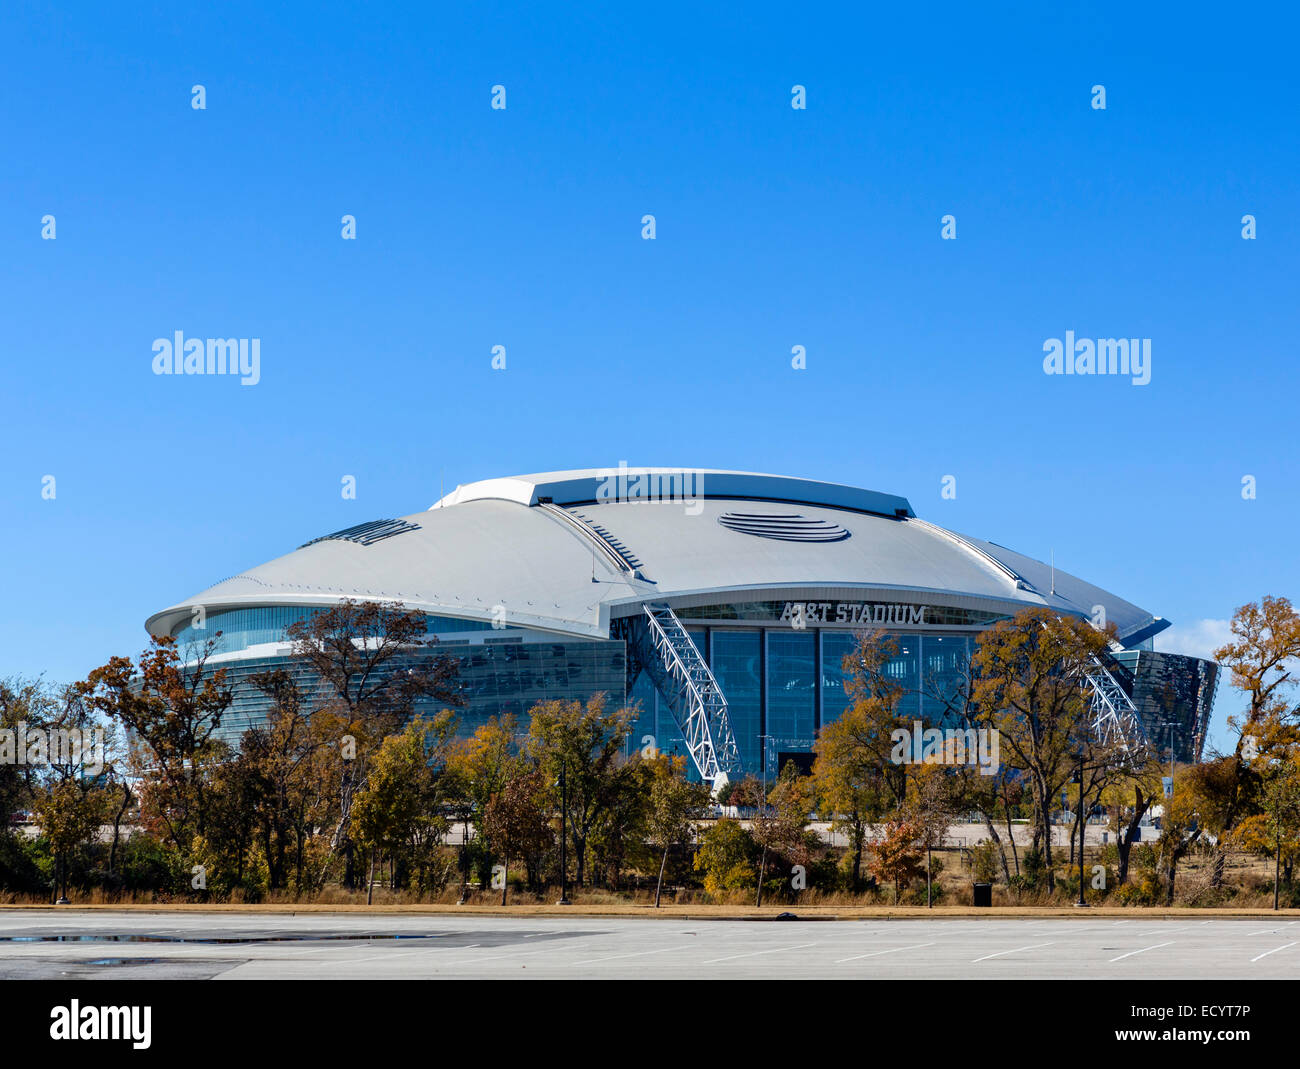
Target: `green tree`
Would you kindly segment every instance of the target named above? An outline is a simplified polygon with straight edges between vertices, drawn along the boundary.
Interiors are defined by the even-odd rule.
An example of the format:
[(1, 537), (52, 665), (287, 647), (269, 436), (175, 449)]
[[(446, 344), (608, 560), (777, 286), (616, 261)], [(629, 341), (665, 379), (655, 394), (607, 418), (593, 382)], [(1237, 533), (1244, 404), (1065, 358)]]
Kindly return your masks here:
[[(469, 824), (473, 825), (486, 860), (498, 855), (486, 814), (491, 801), (522, 768), (516, 744), (517, 719), (509, 713), (499, 719), (495, 717), (478, 726), (469, 738), (458, 740), (451, 747), (446, 766), (447, 796), (464, 823), (467, 836)], [(469, 859), (462, 850), (462, 868), (466, 870)], [(481, 873), (485, 883), (488, 874)]]
[(445, 710), (430, 721), (417, 716), (399, 733), (385, 738), (374, 757), (366, 785), (355, 796), (351, 810), (352, 836), (369, 853), (370, 870), (366, 901), (372, 902), (376, 852), (401, 853), (417, 867), (425, 866), (447, 830), (447, 821), (440, 811), (440, 773), (445, 760), (445, 749), (454, 729), (454, 716)]
[(649, 808), (646, 831), (648, 840), (661, 853), (655, 895), (655, 907), (659, 908), (665, 870), (670, 850), (675, 846), (688, 844), (694, 836), (696, 823), (703, 818), (711, 802), (709, 789), (706, 785), (689, 782), (685, 773), (685, 757), (660, 756), (650, 763), (652, 775), (649, 792)]
[(526, 746), (528, 754), (555, 787), (554, 799), (558, 802), (561, 792), (559, 785), (562, 776), (567, 800), (567, 826), (572, 841), (577, 885), (585, 885), (588, 845), (593, 831), (610, 804), (610, 783), (626, 760), (623, 751), (632, 724), (632, 712), (625, 707), (607, 713), (605, 694), (597, 694), (586, 702), (553, 700), (533, 706)]
[(757, 875), (756, 864), (761, 850), (751, 834), (736, 820), (726, 817), (719, 819), (701, 835), (694, 862), (694, 870), (703, 873), (705, 890), (714, 900), (723, 897), (729, 891), (746, 889), (755, 885)]

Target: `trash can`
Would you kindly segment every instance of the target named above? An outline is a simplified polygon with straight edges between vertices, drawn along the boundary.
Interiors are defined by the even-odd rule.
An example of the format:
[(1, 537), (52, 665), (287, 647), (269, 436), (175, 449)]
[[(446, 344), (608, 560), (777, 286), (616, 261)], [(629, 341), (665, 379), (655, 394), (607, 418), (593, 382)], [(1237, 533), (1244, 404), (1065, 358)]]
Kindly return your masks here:
[(973, 905), (976, 907), (991, 907), (991, 899), (992, 883), (977, 883), (973, 883)]

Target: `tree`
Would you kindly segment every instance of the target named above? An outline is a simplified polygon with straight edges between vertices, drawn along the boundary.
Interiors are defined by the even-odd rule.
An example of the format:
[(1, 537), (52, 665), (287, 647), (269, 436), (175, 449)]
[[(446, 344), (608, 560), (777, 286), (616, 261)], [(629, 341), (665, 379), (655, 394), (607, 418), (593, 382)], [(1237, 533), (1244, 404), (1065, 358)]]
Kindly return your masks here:
[(430, 721), (416, 716), (401, 733), (386, 737), (375, 754), (366, 785), (356, 794), (351, 811), (351, 835), (369, 853), (370, 863), (367, 903), (372, 902), (376, 851), (402, 852), (416, 867), (427, 866), (428, 856), (441, 841), (448, 824), (440, 812), (439, 780), (448, 741), (454, 729), (454, 716), (445, 710)]
[(1274, 899), (1276, 908), (1281, 884), (1292, 886), (1295, 863), (1300, 854), (1300, 764), (1292, 754), (1285, 759), (1278, 759), (1266, 776), (1261, 794), (1261, 811), (1241, 821), (1231, 834), (1233, 844), (1257, 854), (1274, 859)]
[(313, 716), (343, 747), (350, 739), (356, 754), (343, 762), (340, 777), (338, 815), (330, 849), (345, 856), (345, 885), (355, 886), (351, 814), (354, 794), (365, 785), (370, 757), (386, 737), (411, 717), (418, 702), (434, 702), (455, 707), (464, 704), (457, 687), (459, 660), (427, 651), (437, 642), (427, 638), (424, 616), (397, 603), (346, 600), (287, 627), (286, 636), (292, 643), (294, 659), (325, 689), (325, 703)]
[(665, 869), (671, 847), (689, 842), (694, 835), (695, 825), (705, 814), (711, 802), (708, 786), (690, 782), (685, 776), (685, 758), (662, 756), (651, 763), (652, 777), (650, 785), (647, 835), (649, 842), (661, 852), (655, 897), (655, 907), (659, 908)]
[(756, 878), (756, 863), (760, 850), (752, 835), (736, 820), (725, 817), (716, 821), (701, 835), (694, 862), (694, 869), (704, 874), (705, 892), (715, 899), (721, 898), (729, 891), (752, 887)]
[[(529, 883), (538, 889), (540, 859), (552, 846), (554, 839), (546, 803), (548, 784), (540, 769), (521, 767), (490, 800), (486, 808), (484, 820), (485, 831), (495, 845), (507, 874), (511, 857), (523, 859), (529, 875)], [(508, 878), (503, 878), (501, 892), (501, 905), (506, 905)]]
[(1118, 764), (1101, 789), (1101, 801), (1111, 815), (1110, 827), (1115, 834), (1118, 860), (1116, 880), (1120, 886), (1128, 881), (1132, 845), (1138, 836), (1141, 821), (1163, 790), (1161, 765), (1148, 750), (1135, 756), (1132, 764)]
[(760, 851), (756, 907), (761, 907), (769, 853), (790, 864), (806, 864), (809, 859), (804, 838), (804, 832), (812, 805), (813, 786), (806, 777), (801, 777), (793, 763), (788, 763), (766, 797), (761, 782), (751, 776), (742, 782), (740, 794), (746, 804), (755, 809), (750, 832)]
[(294, 887), (300, 892), (318, 888), (322, 874), (308, 874), (308, 845), (317, 826), (329, 820), (331, 792), (327, 786), (330, 747), (312, 728), (307, 699), (291, 673), (281, 667), (251, 676), (249, 681), (271, 699), (272, 704), (264, 724), (248, 729), (241, 740), (239, 760), (249, 768), (257, 831), (267, 862), (269, 887), (273, 890), (289, 886), (292, 867)]
[(91, 709), (119, 723), (141, 751), (136, 762), (149, 772), (141, 787), (142, 816), (146, 823), (159, 828), (180, 854), (187, 856), (195, 836), (203, 836), (209, 830), (207, 784), (211, 769), (228, 750), (216, 735), (232, 697), (224, 669), (209, 670), (208, 662), (216, 646), (220, 631), (191, 654), (192, 660), (183, 663), (172, 637), (154, 637), (148, 650), (140, 655), (138, 670), (127, 657), (114, 657), (75, 687)]
[(888, 821), (874, 844), (873, 856), (869, 867), (872, 874), (882, 881), (892, 882), (894, 886), (894, 904), (898, 903), (901, 889), (920, 876), (923, 870), (921, 853), (917, 848), (917, 840), (924, 833), (919, 825), (910, 821)]
[(652, 775), (650, 767), (638, 752), (626, 760), (615, 763), (604, 782), (590, 837), (591, 869), (596, 873), (603, 873), (606, 885), (612, 891), (618, 891), (622, 872), (628, 862), (629, 853), (645, 843)]
[[(1248, 702), (1244, 718), (1230, 718), (1230, 725), (1242, 728), (1226, 769), (1227, 779), (1220, 781), (1225, 792), (1222, 802), (1222, 828), (1226, 842), (1242, 820), (1259, 811), (1264, 769), (1273, 756), (1283, 756), (1300, 742), (1300, 720), (1288, 700), (1296, 684), (1291, 674), (1300, 652), (1300, 616), (1287, 598), (1266, 596), (1257, 604), (1252, 602), (1237, 609), (1230, 624), (1234, 640), (1215, 650), (1213, 656), (1229, 670), (1233, 687), (1244, 694)], [(1225, 859), (1222, 843), (1216, 850), (1213, 879), (1216, 887), (1222, 880)]]
[(91, 732), (100, 730), (80, 688), (69, 686), (48, 694), (50, 715), (44, 719), (48, 743), (37, 778), (40, 785), (35, 793), (35, 808), (42, 832), (50, 846), (55, 861), (56, 892), (67, 898), (70, 859), (82, 847), (95, 839), (105, 816), (107, 799), (105, 787), (109, 770), (101, 759), (105, 755), (90, 744)]
[(859, 888), (863, 858), (871, 820), (884, 809), (883, 795), (886, 791), (883, 764), (876, 747), (878, 726), (860, 703), (856, 703), (838, 719), (823, 726), (814, 745), (813, 783), (821, 807), (830, 817), (833, 830), (848, 837), (851, 860), (850, 885), (854, 891)]
[[(466, 833), (471, 822), (489, 858), (495, 855), (492, 831), (486, 818), (489, 805), (521, 767), (517, 753), (516, 743), (517, 719), (507, 714), (499, 719), (494, 717), (479, 726), (469, 738), (456, 741), (450, 749), (446, 768), (447, 794), (463, 820)], [(466, 879), (468, 875), (468, 859), (462, 850), (462, 865)]]
[(554, 786), (554, 797), (558, 801), (560, 776), (564, 776), (568, 806), (567, 827), (573, 843), (577, 885), (584, 886), (588, 845), (593, 830), (609, 803), (611, 779), (626, 760), (622, 751), (631, 729), (632, 713), (626, 707), (607, 713), (604, 693), (595, 695), (586, 702), (554, 700), (542, 702), (532, 708), (526, 751)]
[(1070, 777), (1082, 752), (1095, 765), (1088, 703), (1083, 687), (1084, 674), (1107, 649), (1113, 626), (1107, 632), (1097, 631), (1085, 620), (1059, 617), (1048, 609), (1028, 609), (1008, 621), (999, 621), (979, 636), (972, 660), (972, 702), (982, 723), (999, 732), (1001, 750), (1024, 772), (1034, 803), (1036, 845), (1043, 844), (1049, 889), (1054, 888), (1050, 819), (1054, 799)]
[(37, 794), (35, 805), (42, 832), (48, 841), (56, 863), (56, 889), (65, 899), (67, 894), (68, 860), (73, 851), (92, 839), (98, 831), (103, 819), (105, 807), (103, 793), (74, 778), (56, 778)]
[(956, 779), (950, 770), (951, 765), (923, 764), (914, 769), (908, 785), (908, 793), (903, 809), (905, 822), (913, 826), (926, 857), (927, 904), (930, 898), (930, 882), (931, 876), (930, 857), (933, 849), (941, 846), (955, 811), (953, 796)]

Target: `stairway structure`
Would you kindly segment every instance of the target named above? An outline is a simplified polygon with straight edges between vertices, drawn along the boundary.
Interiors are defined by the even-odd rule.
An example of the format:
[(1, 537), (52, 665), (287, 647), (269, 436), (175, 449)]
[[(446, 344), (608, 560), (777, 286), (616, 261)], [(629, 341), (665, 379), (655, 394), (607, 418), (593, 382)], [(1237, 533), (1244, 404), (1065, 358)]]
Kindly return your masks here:
[(1147, 744), (1147, 736), (1136, 707), (1128, 694), (1100, 658), (1093, 657), (1091, 664), (1083, 669), (1084, 686), (1089, 698), (1093, 735), (1102, 746), (1118, 748), (1128, 761), (1134, 761)]
[(666, 605), (646, 604), (642, 614), (614, 621), (613, 634), (627, 642), (629, 689), (640, 671), (645, 671), (668, 704), (685, 741), (691, 758), (702, 779), (717, 791), (740, 766), (737, 745), (729, 721), (727, 700), (706, 662), (676, 614)]

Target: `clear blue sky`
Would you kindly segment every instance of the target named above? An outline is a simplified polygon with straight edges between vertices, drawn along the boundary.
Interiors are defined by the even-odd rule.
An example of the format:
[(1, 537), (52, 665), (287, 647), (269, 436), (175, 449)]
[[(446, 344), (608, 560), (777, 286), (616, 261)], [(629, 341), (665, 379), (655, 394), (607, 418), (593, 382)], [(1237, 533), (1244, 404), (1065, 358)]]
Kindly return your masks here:
[[(1129, 13), (1122, 5), (982, 13), (962, 4), (916, 11), (765, 5), (407, 5), (154, 5), (151, 12), (10, 0), (0, 11), (0, 296), (5, 404), (0, 422), (0, 671), (73, 679), (114, 654), (139, 652), (147, 614), (331, 529), (423, 508), (458, 482), (511, 473), (618, 463), (737, 468), (816, 476), (908, 495), (919, 515), (1047, 559), (1176, 622), (1182, 647), (1199, 654), (1241, 602), (1296, 591), (1296, 260), (1300, 242), (1294, 29), (1249, 6)], [(1070, 329), (1080, 337), (1151, 337), (1152, 383), (1044, 375), (1042, 343)], [(152, 374), (152, 341), (179, 330), (191, 336), (261, 338), (261, 383)], [(942, 215), (956, 216), (957, 240), (940, 240)], [(1258, 217), (1258, 240), (1241, 239), (1245, 213)], [(357, 240), (340, 239), (342, 215), (356, 216)], [(507, 370), (491, 370), (490, 349), (507, 346)], [(641, 240), (643, 214), (657, 216), (657, 239)], [(807, 370), (790, 368), (791, 346), (806, 346)], [(790, 108), (793, 85), (806, 85), (807, 110)], [(507, 109), (489, 108), (494, 84), (506, 86)], [(206, 111), (191, 108), (192, 85), (206, 86)], [(357, 500), (340, 498), (345, 474), (357, 477)], [(1241, 499), (1245, 474), (1258, 478), (1257, 499)], [(1106, 86), (1106, 111), (1091, 108), (1093, 85)], [(40, 238), (45, 214), (56, 216), (56, 240)], [(957, 477), (956, 500), (939, 497), (947, 474)], [(41, 498), (44, 475), (56, 476), (56, 499)], [(1224, 687), (1218, 718), (1238, 705)]]

